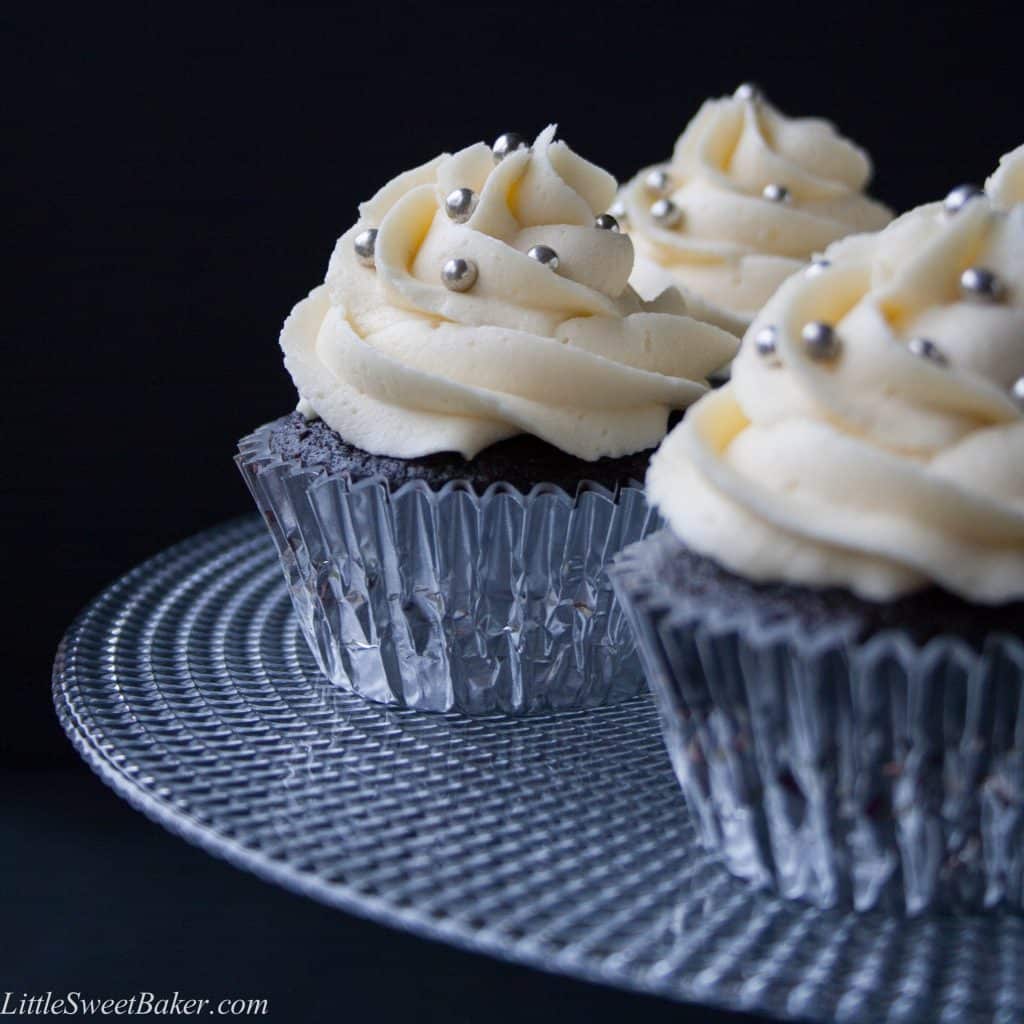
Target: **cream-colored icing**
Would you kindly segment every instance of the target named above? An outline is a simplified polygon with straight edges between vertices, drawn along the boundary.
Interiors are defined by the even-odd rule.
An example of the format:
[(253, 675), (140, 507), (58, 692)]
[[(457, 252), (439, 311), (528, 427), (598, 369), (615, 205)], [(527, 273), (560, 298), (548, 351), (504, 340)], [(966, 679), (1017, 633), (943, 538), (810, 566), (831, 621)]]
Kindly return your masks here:
[[(516, 150), (496, 164), (489, 146), (478, 144), (400, 175), (360, 207), (360, 219), (337, 243), (325, 280), (297, 305), (283, 327), (281, 343), (305, 413), (318, 415), (350, 442), (372, 453), (407, 458), (449, 450), (470, 458), (490, 444), (519, 433), (531, 433), (584, 460), (623, 455), (656, 445), (664, 435), (669, 411), (685, 407), (707, 390), (705, 377), (733, 357), (737, 342), (724, 331), (690, 316), (675, 289), (647, 303), (627, 284), (634, 257), (629, 237), (593, 225), (615, 196), (615, 179), (556, 140), (551, 125), (529, 149)], [(440, 267), (454, 256), (471, 260), (479, 268), (476, 284), (466, 292), (449, 291), (441, 282)], [(456, 188), (473, 188), (480, 200), (466, 223), (455, 223), (444, 210), (445, 197)], [(368, 227), (378, 228), (374, 267), (363, 266), (355, 256), (354, 238)], [(555, 248), (561, 263), (556, 272), (526, 255), (537, 243)]]
[[(827, 269), (796, 275), (781, 287), (752, 325), (734, 365), (732, 383), (698, 402), (653, 457), (647, 483), (650, 496), (684, 542), (750, 579), (845, 586), (868, 599), (885, 600), (934, 583), (980, 604), (1024, 598), (1024, 411), (1011, 392), (1024, 373), (1024, 206), (1007, 192), (1020, 167), (1018, 152), (989, 183), (991, 198), (974, 199), (953, 215), (934, 203), (903, 216), (879, 234), (847, 239), (829, 248)], [(837, 358), (826, 362), (812, 360), (801, 340), (801, 328), (812, 319), (833, 324), (841, 345)], [(977, 265), (995, 271), (1006, 290), (1000, 302), (966, 299), (959, 288), (962, 271)], [(776, 358), (759, 353), (753, 339), (768, 325), (776, 328)], [(924, 337), (937, 346), (945, 362), (913, 355), (909, 342)]]
[[(631, 281), (641, 295), (653, 295), (672, 283), (680, 287), (694, 312), (740, 336), (777, 287), (809, 258), (846, 234), (881, 229), (891, 218), (890, 210), (862, 194), (873, 169), (866, 153), (837, 134), (831, 124), (816, 118), (788, 119), (762, 98), (730, 97), (706, 101), (677, 142), (672, 160), (664, 166), (670, 182), (668, 195), (682, 212), (678, 226), (659, 225), (650, 210), (657, 198), (646, 182), (652, 167), (642, 171), (624, 187), (621, 194), (638, 257)], [(789, 191), (785, 203), (767, 200), (762, 193), (768, 185), (782, 185)]]
[(1021, 145), (1001, 158), (997, 169), (986, 182), (985, 189), (994, 202), (1006, 208), (1019, 203), (1024, 203), (1024, 145)]

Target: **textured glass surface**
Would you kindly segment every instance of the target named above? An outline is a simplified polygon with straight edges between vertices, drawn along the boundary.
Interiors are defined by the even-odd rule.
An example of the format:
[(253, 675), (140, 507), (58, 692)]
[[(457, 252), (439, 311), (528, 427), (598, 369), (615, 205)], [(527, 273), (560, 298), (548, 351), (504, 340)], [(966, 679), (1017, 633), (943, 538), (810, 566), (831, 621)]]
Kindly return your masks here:
[(172, 549), (118, 582), (83, 613), (60, 645), (53, 690), (61, 721), (77, 748), (104, 780), (138, 808), (176, 833), (243, 868), (332, 905), (463, 947), (562, 973), (688, 1001), (750, 1009), (785, 1020), (1008, 1022), (1024, 1017), (1024, 920), (1015, 916), (905, 918), (829, 911), (777, 899), (734, 879), (699, 847), (663, 744), (654, 705), (646, 695), (613, 707), (524, 717), (431, 715), (366, 702), (324, 681), (302, 637), (265, 527), (255, 519), (218, 528)]
[(458, 481), (435, 491), (416, 480), (392, 493), (377, 479), (357, 482), (284, 463), (268, 449), (266, 427), (240, 441), (238, 464), (274, 539), (301, 626), (324, 674), (338, 685), (377, 701), (437, 711), (456, 709), (470, 713), (523, 712), (614, 703), (634, 696), (645, 687), (631, 633), (617, 603), (604, 567), (619, 549), (649, 533), (657, 521), (639, 487), (625, 487), (616, 496), (594, 484), (583, 484), (575, 496), (546, 484), (526, 494), (497, 484), (480, 496)]
[(913, 914), (929, 908), (981, 910), (1001, 905), (1020, 911), (1024, 900), (1024, 644), (1009, 636), (991, 636), (980, 655), (959, 640), (938, 638), (919, 648), (902, 633), (887, 632), (858, 645), (837, 630), (802, 634), (777, 622), (762, 623), (740, 610), (709, 608), (675, 596), (658, 580), (658, 568), (679, 542), (664, 530), (621, 554), (612, 573), (631, 619), (663, 719), (667, 745), (705, 845), (721, 852), (732, 872), (753, 882), (823, 906), (890, 907)]

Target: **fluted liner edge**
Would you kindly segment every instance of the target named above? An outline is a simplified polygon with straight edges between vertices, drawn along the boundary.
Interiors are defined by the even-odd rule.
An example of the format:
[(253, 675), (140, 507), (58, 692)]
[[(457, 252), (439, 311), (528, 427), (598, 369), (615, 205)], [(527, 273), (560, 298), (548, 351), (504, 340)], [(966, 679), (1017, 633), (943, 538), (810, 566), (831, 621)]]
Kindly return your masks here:
[(648, 534), (658, 523), (638, 483), (613, 492), (584, 480), (574, 494), (545, 483), (524, 494), (510, 485), (494, 484), (479, 496), (466, 481), (453, 481), (435, 490), (422, 481), (410, 481), (393, 491), (379, 476), (353, 482), (345, 475), (286, 462), (269, 448), (269, 424), (240, 441), (237, 463), (274, 540), (300, 625), (322, 671), (332, 682), (375, 701), (435, 711), (522, 713), (593, 706), (629, 699), (643, 688), (643, 675), (629, 630), (605, 570), (615, 552)]
[(1011, 635), (993, 634), (979, 651), (956, 637), (938, 637), (920, 646), (899, 630), (880, 633), (861, 643), (838, 628), (808, 633), (792, 623), (766, 621), (734, 609), (723, 611), (673, 592), (657, 578), (665, 545), (679, 544), (666, 530), (621, 552), (610, 573), (633, 629), (658, 706), (666, 745), (704, 845), (718, 852), (731, 872), (759, 886), (821, 906), (888, 907), (916, 914), (925, 910), (978, 911), (1001, 907), (1024, 911), (1024, 643)]

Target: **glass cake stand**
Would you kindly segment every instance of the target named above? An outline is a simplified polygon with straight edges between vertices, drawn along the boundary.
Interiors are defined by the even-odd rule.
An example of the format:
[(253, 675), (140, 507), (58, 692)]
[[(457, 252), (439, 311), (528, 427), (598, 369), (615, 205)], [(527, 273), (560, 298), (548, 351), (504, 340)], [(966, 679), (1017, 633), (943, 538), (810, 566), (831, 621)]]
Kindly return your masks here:
[(275, 552), (261, 522), (253, 517), (219, 526), (165, 551), (115, 583), (79, 616), (60, 645), (54, 670), (54, 697), (60, 720), (78, 751), (103, 780), (132, 805), (181, 837), (263, 878), (336, 907), (440, 941), (554, 972), (698, 1004), (751, 1011), (784, 1020), (1007, 1022), (1024, 1020), (1024, 919), (1011, 916), (913, 919), (817, 910), (761, 894), (732, 879), (698, 845), (662, 741), (653, 703), (645, 696), (614, 707), (525, 718), (436, 715), (370, 704), (333, 687), (319, 675), (297, 627)]

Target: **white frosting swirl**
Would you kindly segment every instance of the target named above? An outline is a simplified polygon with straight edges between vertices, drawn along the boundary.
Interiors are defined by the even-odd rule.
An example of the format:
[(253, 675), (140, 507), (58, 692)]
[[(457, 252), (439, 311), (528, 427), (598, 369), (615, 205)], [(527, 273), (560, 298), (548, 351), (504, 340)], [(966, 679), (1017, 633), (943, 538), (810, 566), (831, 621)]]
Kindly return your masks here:
[(1024, 202), (1024, 144), (1001, 157), (997, 170), (986, 181), (985, 189), (994, 202), (1007, 209), (1016, 204)]
[[(644, 303), (627, 283), (634, 253), (628, 236), (594, 227), (595, 217), (614, 199), (615, 179), (557, 142), (551, 125), (529, 149), (516, 150), (496, 164), (490, 148), (481, 143), (398, 176), (360, 208), (360, 221), (338, 241), (324, 283), (297, 305), (282, 329), (281, 344), (305, 414), (319, 416), (348, 441), (374, 454), (406, 458), (452, 450), (469, 458), (496, 441), (527, 431), (584, 460), (629, 454), (660, 442), (671, 410), (685, 407), (707, 390), (704, 378), (734, 355), (736, 341), (720, 329), (689, 317), (677, 291)], [(440, 269), (453, 256), (471, 260), (478, 268), (477, 283), (466, 292), (449, 291), (441, 282)], [(468, 221), (456, 224), (444, 210), (445, 197), (456, 188), (472, 188), (480, 199)], [(369, 226), (378, 228), (374, 268), (361, 265), (354, 254), (354, 237)], [(561, 260), (557, 273), (528, 256), (527, 251), (540, 242), (554, 248)]]
[[(1004, 206), (1002, 192), (996, 202), (981, 196), (951, 215), (934, 203), (903, 216), (880, 234), (847, 239), (828, 250), (831, 267), (787, 280), (753, 324), (734, 366), (732, 383), (698, 403), (651, 459), (648, 493), (684, 542), (750, 579), (845, 586), (867, 599), (886, 600), (933, 583), (976, 603), (997, 603), (1024, 598), (1024, 411), (1013, 397), (1014, 385), (1024, 377), (1024, 203)], [(842, 348), (832, 361), (814, 361), (801, 340), (802, 327), (812, 320), (833, 324)], [(969, 267), (988, 267), (1004, 285), (998, 302), (968, 301), (961, 292), (960, 275)], [(757, 352), (754, 339), (766, 325), (776, 328), (776, 358)], [(943, 360), (919, 355), (921, 337), (932, 341)]]
[[(788, 119), (763, 99), (731, 97), (706, 101), (678, 140), (671, 161), (664, 167), (669, 179), (669, 197), (682, 213), (677, 226), (662, 225), (650, 213), (657, 196), (646, 183), (653, 168), (643, 170), (623, 188), (621, 197), (638, 256), (631, 282), (642, 296), (655, 294), (671, 283), (679, 286), (694, 313), (739, 335), (782, 282), (812, 256), (836, 240), (850, 233), (879, 230), (892, 218), (889, 209), (861, 194), (873, 171), (867, 153), (838, 135), (832, 125), (822, 119)], [(784, 186), (789, 197), (776, 202), (762, 195), (766, 186)]]

